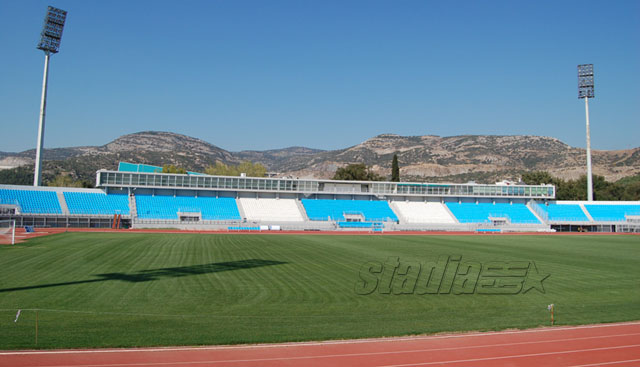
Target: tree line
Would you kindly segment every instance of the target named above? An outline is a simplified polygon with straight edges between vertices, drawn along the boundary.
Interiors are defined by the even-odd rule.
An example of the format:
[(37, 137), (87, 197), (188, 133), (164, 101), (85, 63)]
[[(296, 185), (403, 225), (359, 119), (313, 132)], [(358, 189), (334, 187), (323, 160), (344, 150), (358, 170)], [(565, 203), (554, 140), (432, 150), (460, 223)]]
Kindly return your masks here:
[[(587, 200), (587, 180), (585, 175), (573, 180), (566, 180), (553, 176), (548, 172), (542, 171), (523, 172), (521, 180), (526, 184), (530, 185), (551, 184), (556, 187), (556, 200)], [(634, 176), (626, 177), (614, 182), (607, 181), (603, 176), (593, 175), (593, 184), (594, 200), (605, 201), (635, 201), (640, 200), (640, 174)], [(379, 181), (385, 180), (386, 178), (372, 171), (372, 168), (362, 163), (355, 163), (339, 168), (338, 169), (332, 179), (336, 180)], [(400, 177), (397, 155), (394, 154), (390, 181), (395, 182), (400, 182)]]
[[(522, 181), (528, 185), (553, 184), (556, 188), (556, 200), (587, 200), (587, 178), (584, 174), (580, 178), (573, 180), (566, 180), (552, 176), (549, 172), (542, 171), (525, 172), (522, 176)], [(603, 176), (593, 175), (593, 192), (594, 200), (605, 201), (633, 201), (640, 200), (640, 175), (630, 176), (614, 182), (606, 181)]]
[[(332, 179), (336, 180), (372, 181), (384, 181), (386, 178), (372, 171), (372, 168), (362, 163), (357, 163), (353, 164), (350, 164), (346, 166), (338, 168)], [(390, 182), (400, 182), (400, 172), (397, 154), (394, 154), (392, 161), (391, 177)]]
[[(267, 170), (262, 164), (246, 161), (236, 165), (228, 165), (218, 162), (206, 168), (204, 173), (210, 175), (235, 176), (240, 176), (243, 172), (248, 177), (265, 177)], [(90, 188), (94, 187), (94, 182), (78, 177), (72, 173), (66, 172), (61, 172), (56, 169), (57, 173), (51, 173), (52, 170), (44, 171), (42, 179), (43, 185), (47, 186), (62, 187), (67, 187)], [(22, 166), (10, 169), (0, 170), (0, 184), (21, 185), (32, 185), (34, 180), (33, 166)], [(183, 167), (168, 164), (162, 166), (158, 173), (186, 174), (187, 170)]]

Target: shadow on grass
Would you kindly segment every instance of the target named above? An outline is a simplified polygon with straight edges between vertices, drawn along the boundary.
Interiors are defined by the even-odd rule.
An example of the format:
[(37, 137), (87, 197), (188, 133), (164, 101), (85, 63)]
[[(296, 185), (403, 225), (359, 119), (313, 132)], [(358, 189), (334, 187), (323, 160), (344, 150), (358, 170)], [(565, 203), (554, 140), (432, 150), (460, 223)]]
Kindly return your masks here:
[(276, 265), (287, 264), (284, 262), (271, 260), (253, 259), (197, 265), (144, 270), (129, 274), (127, 273), (115, 273), (97, 274), (98, 279), (94, 279), (65, 282), (19, 287), (0, 289), (0, 293), (36, 289), (82, 284), (118, 280), (133, 283), (153, 281), (163, 278), (174, 278), (193, 275), (209, 274), (219, 272), (237, 270)]

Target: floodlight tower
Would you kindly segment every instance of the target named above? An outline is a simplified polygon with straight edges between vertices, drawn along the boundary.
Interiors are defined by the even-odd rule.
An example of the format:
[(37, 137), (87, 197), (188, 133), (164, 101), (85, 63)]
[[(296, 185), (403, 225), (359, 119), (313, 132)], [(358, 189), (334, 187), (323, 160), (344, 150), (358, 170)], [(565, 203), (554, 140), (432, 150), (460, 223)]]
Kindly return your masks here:
[(586, 143), (587, 165), (587, 201), (593, 201), (592, 167), (591, 162), (590, 130), (589, 115), (589, 107), (588, 102), (589, 98), (594, 98), (594, 77), (593, 64), (582, 64), (578, 66), (578, 99), (585, 99), (586, 121)]
[(40, 186), (41, 182), (42, 160), (42, 154), (44, 135), (48, 75), (50, 54), (59, 53), (60, 44), (67, 13), (66, 11), (50, 6), (48, 7), (41, 34), (41, 38), (37, 48), (43, 50), (45, 54), (45, 61), (39, 123), (34, 178), (34, 186)]

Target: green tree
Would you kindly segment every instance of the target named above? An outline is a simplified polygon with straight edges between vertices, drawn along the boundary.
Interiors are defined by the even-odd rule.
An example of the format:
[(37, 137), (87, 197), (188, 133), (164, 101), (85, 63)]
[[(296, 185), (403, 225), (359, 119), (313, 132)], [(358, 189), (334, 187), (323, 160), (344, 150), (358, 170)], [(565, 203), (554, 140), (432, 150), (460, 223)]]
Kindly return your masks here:
[(205, 169), (205, 173), (209, 175), (230, 176), (232, 176), (229, 166), (219, 161), (216, 161), (215, 165), (211, 165), (209, 166)]
[(263, 165), (259, 163), (254, 163), (247, 161), (243, 162), (236, 166), (229, 166), (219, 161), (217, 161), (214, 165), (210, 166), (205, 169), (205, 173), (210, 175), (233, 176), (240, 176), (241, 173), (245, 173), (247, 177), (265, 177), (267, 170)]
[(394, 154), (392, 162), (392, 166), (391, 181), (394, 182), (400, 182), (400, 171), (399, 167), (397, 154)]
[[(553, 176), (545, 171), (535, 171), (522, 174), (522, 181), (529, 185), (546, 184), (552, 184), (556, 186), (556, 200), (587, 200), (587, 179), (585, 174), (575, 180), (564, 180)], [(608, 182), (603, 176), (593, 175), (593, 184), (594, 200), (606, 201), (625, 200), (638, 200), (634, 193), (632, 185), (636, 181), (632, 178), (627, 178), (614, 182)]]
[(522, 175), (522, 181), (527, 184), (530, 185), (553, 184), (556, 183), (558, 179), (554, 178), (549, 172), (545, 171), (534, 171), (530, 172), (527, 172)]
[(188, 173), (187, 172), (186, 169), (185, 169), (181, 167), (177, 167), (174, 165), (169, 165), (165, 164), (162, 168), (162, 173), (184, 174)]
[(586, 180), (584, 185), (580, 185), (580, 180), (569, 180), (565, 181), (558, 178), (555, 183), (556, 185), (556, 200), (586, 200), (587, 196), (586, 185)]
[(74, 180), (70, 175), (66, 174), (59, 174), (53, 179), (47, 182), (47, 186), (60, 187), (75, 187), (79, 188), (88, 187), (92, 187), (91, 183), (81, 180)]
[[(564, 181), (558, 179), (557, 200), (587, 200), (587, 179), (586, 175), (582, 175), (579, 179)], [(621, 200), (624, 190), (614, 183), (609, 182), (602, 176), (594, 175), (592, 180), (594, 200)]]
[(625, 177), (615, 182), (622, 189), (622, 193), (621, 200), (633, 201), (640, 200), (640, 174), (635, 174), (637, 175)]
[(33, 167), (23, 166), (10, 169), (0, 170), (0, 184), (25, 185), (32, 185), (34, 180)]
[(333, 178), (335, 180), (345, 180), (368, 181), (381, 181), (382, 177), (375, 173), (368, 167), (363, 163), (358, 163), (356, 164), (350, 164), (344, 167), (338, 168)]
[[(593, 180), (594, 200), (611, 201), (617, 200), (621, 200), (624, 192), (624, 188), (617, 184), (613, 182), (606, 181), (604, 177), (598, 175), (594, 175)], [(582, 177), (584, 177), (584, 184), (586, 187), (586, 175)]]
[(245, 173), (249, 177), (264, 177), (266, 174), (266, 168), (262, 164), (258, 163), (253, 163), (248, 161), (244, 161), (239, 165), (236, 168), (238, 175)]
[(624, 190), (622, 200), (640, 200), (640, 181), (636, 181), (629, 184), (624, 187)]

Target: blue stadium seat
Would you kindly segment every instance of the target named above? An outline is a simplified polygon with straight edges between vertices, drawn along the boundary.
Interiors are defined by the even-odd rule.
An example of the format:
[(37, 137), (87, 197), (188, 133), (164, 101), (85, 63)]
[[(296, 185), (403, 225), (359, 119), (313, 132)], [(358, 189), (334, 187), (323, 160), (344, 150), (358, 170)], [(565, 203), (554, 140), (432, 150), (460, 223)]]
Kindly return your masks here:
[(372, 222), (339, 222), (338, 224), (339, 228), (374, 228), (374, 223)]
[(595, 204), (585, 204), (584, 206), (595, 221), (626, 221), (625, 215), (632, 216), (640, 216), (640, 205), (617, 205)]
[(542, 204), (538, 206), (547, 212), (549, 221), (579, 222), (584, 221), (589, 221), (588, 217), (584, 213), (581, 207), (577, 204), (560, 204), (550, 203), (547, 205)]
[(506, 217), (510, 219), (511, 223), (524, 224), (540, 224), (540, 222), (525, 204), (491, 203), (446, 203), (447, 206), (460, 223), (481, 223), (490, 222), (490, 217)]
[(301, 201), (305, 209), (310, 220), (316, 220), (320, 221), (325, 220), (345, 220), (344, 214), (359, 214), (363, 215), (366, 221), (395, 221), (399, 220), (386, 201), (343, 200), (309, 199), (302, 199)]
[(136, 195), (136, 200), (137, 214), (139, 218), (148, 219), (167, 219), (178, 220), (178, 212), (200, 212), (202, 220), (241, 220), (236, 202), (234, 198), (197, 197), (184, 197), (164, 196)]
[(129, 209), (128, 196), (125, 194), (113, 194), (81, 192), (63, 192), (64, 197), (68, 207), (70, 214), (91, 215), (112, 215), (116, 214), (129, 215)]
[(28, 214), (62, 214), (62, 210), (55, 191), (26, 190), (0, 189), (0, 204), (19, 205), (21, 212)]
[(259, 231), (262, 229), (258, 226), (229, 226), (227, 229), (230, 231)]

